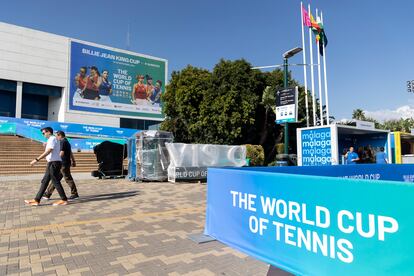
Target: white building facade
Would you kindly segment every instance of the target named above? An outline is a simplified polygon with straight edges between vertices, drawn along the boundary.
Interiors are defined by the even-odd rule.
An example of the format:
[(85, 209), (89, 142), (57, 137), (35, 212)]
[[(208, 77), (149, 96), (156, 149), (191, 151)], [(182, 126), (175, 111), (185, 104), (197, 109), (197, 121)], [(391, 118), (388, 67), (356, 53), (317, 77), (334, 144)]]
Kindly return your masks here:
[[(166, 60), (105, 46), (77, 40), (62, 36), (0, 22), (0, 116), (35, 119), (116, 127), (124, 127), (146, 129), (145, 125), (150, 125), (158, 123), (163, 120), (159, 99), (151, 94), (157, 84), (160, 88), (159, 94), (165, 91), (168, 64)], [(94, 63), (107, 64), (112, 68), (109, 79), (111, 83), (111, 104), (105, 106), (99, 100), (75, 98), (75, 67), (71, 71), (72, 51), (74, 43), (85, 46), (82, 51), (89, 54), (85, 67), (91, 72)], [(135, 85), (141, 75), (145, 78), (148, 96), (144, 101), (148, 101), (148, 105), (142, 108), (138, 107), (136, 96), (139, 92)], [(100, 49), (100, 56), (92, 56), (87, 48)], [(130, 56), (131, 64), (126, 61), (119, 62), (114, 59)], [(150, 74), (158, 74), (151, 84), (149, 72), (156, 72)], [(127, 81), (126, 85), (118, 85), (121, 78)], [(118, 76), (116, 72), (124, 72), (124, 76)], [(76, 103), (83, 103), (92, 107), (81, 106)], [(122, 108), (130, 108), (130, 111), (122, 111)], [(116, 68), (117, 65), (124, 66), (120, 69)], [(77, 57), (81, 57), (82, 52), (79, 52)], [(147, 71), (153, 69), (159, 71)], [(97, 108), (100, 103), (101, 107)]]

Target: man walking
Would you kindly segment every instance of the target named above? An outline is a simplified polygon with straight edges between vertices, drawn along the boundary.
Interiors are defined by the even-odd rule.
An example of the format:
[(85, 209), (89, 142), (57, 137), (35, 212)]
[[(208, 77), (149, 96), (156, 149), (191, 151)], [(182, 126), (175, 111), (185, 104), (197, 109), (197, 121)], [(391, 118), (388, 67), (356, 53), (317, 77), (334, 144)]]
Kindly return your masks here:
[[(56, 136), (60, 144), (61, 149), (60, 150), (60, 156), (62, 160), (62, 165), (61, 172), (66, 182), (71, 190), (71, 195), (68, 200), (74, 200), (79, 198), (79, 197), (75, 183), (71, 174), (70, 167), (76, 167), (76, 162), (71, 149), (71, 146), (65, 135), (64, 131), (57, 131)], [(43, 197), (43, 199), (49, 200), (51, 196), (55, 189), (55, 186), (51, 183), (50, 183)]]
[(38, 206), (43, 195), (46, 190), (49, 183), (51, 181), (57, 190), (62, 200), (53, 203), (54, 206), (59, 205), (67, 205), (68, 203), (65, 193), (60, 181), (62, 179), (62, 175), (60, 171), (62, 164), (60, 154), (60, 144), (57, 140), (55, 136), (53, 136), (53, 129), (49, 127), (46, 127), (41, 129), (43, 136), (48, 139), (46, 144), (45, 151), (41, 155), (30, 162), (30, 165), (33, 166), (42, 159), (46, 157), (47, 163), (46, 170), (43, 178), (38, 192), (36, 196), (33, 200), (25, 200), (25, 203), (32, 206)]

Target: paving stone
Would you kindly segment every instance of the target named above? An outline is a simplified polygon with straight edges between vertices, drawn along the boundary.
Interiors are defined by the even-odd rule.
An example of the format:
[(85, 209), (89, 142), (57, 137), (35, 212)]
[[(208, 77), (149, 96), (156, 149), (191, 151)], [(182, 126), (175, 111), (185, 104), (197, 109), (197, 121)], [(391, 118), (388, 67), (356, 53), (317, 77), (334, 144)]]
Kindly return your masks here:
[[(66, 206), (53, 207), (50, 201), (43, 201), (40, 207), (25, 206), (23, 200), (34, 196), (39, 186), (39, 181), (16, 181), (0, 182), (0, 240), (0, 275), (12, 274), (53, 275), (230, 275), (267, 275), (268, 265), (253, 259), (216, 241), (198, 245), (186, 237), (191, 233), (202, 233), (204, 225), (206, 185), (195, 183), (182, 184), (160, 183), (136, 183), (121, 179), (107, 180), (83, 179), (76, 182), (76, 174), (75, 179), (81, 198)], [(69, 191), (63, 180), (64, 188)], [(52, 196), (57, 199), (57, 194)]]

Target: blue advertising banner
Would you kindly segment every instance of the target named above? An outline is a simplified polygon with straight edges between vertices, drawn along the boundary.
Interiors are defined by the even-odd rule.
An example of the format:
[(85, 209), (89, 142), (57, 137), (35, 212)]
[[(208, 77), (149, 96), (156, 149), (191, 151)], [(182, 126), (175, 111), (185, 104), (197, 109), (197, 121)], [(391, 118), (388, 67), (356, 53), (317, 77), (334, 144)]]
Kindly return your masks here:
[(68, 139), (72, 147), (72, 151), (76, 151), (93, 150), (94, 147), (99, 144), (105, 141), (109, 141), (123, 145), (126, 144), (126, 140), (122, 139)]
[[(414, 185), (410, 183), (387, 181), (352, 179), (258, 171), (251, 169), (236, 169), (210, 168), (208, 173), (206, 226), (205, 233), (230, 246), (258, 259), (297, 275), (412, 275), (414, 268), (412, 260), (414, 256), (414, 222), (411, 209), (407, 205), (414, 196)], [(406, 172), (414, 172), (414, 165), (407, 165)]]
[(301, 131), (302, 155), (302, 166), (313, 166), (332, 165), (332, 158), (331, 135), (331, 131), (330, 126), (326, 128), (309, 129)]
[(414, 182), (414, 174), (413, 165), (407, 164), (357, 164), (359, 165), (336, 166), (315, 166), (311, 167), (297, 166), (273, 167), (247, 167), (242, 170), (251, 170), (255, 171), (277, 173), (298, 174), (303, 175), (324, 176), (346, 178), (350, 179), (379, 180), (385, 180), (407, 182)]
[(97, 47), (83, 43), (71, 41), (70, 72), (69, 109), (82, 111), (131, 116), (157, 120), (162, 120), (164, 116), (161, 112), (161, 96), (165, 89), (167, 66), (167, 61), (162, 59), (141, 55), (128, 53)]
[(23, 119), (8, 117), (0, 117), (0, 123), (17, 123), (32, 127), (39, 129), (47, 126), (52, 127), (55, 131), (60, 130), (64, 131), (68, 135), (73, 135), (88, 136), (108, 138), (129, 138), (140, 130), (123, 128), (107, 127), (99, 126), (68, 123), (55, 122), (30, 119)]
[(127, 143), (128, 157), (128, 179), (134, 181), (135, 181), (137, 175), (136, 172), (136, 166), (137, 162), (136, 157), (136, 139), (128, 139)]

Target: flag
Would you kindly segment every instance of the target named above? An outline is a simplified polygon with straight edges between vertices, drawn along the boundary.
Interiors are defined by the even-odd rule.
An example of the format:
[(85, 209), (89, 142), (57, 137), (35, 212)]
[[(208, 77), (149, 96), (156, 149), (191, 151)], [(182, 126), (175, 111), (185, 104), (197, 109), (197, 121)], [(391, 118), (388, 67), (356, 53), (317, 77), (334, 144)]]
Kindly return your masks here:
[(310, 26), (315, 33), (315, 31), (319, 32), (320, 31), (320, 27), (318, 23), (314, 18), (312, 14), (310, 12), (310, 16), (311, 26)]
[(310, 16), (311, 26), (310, 27), (312, 31), (316, 38), (316, 42), (318, 43), (320, 38), (321, 29), (321, 25), (316, 21), (311, 13), (310, 12)]
[(303, 22), (304, 26), (311, 27), (311, 20), (307, 11), (302, 7), (303, 18)]
[(323, 55), (323, 46), (327, 47), (328, 42), (324, 28), (324, 27), (321, 21), (320, 17), (317, 17), (317, 23), (319, 27), (319, 30), (317, 36), (316, 34), (316, 39), (319, 45), (319, 52), (322, 57)]
[(323, 56), (324, 52), (323, 51), (323, 46), (325, 46), (325, 49), (328, 43), (327, 37), (325, 32), (324, 29), (321, 29), (319, 43), (319, 51), (321, 56)]

